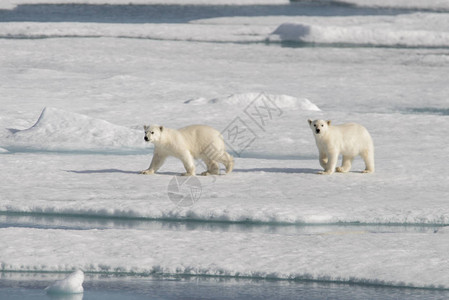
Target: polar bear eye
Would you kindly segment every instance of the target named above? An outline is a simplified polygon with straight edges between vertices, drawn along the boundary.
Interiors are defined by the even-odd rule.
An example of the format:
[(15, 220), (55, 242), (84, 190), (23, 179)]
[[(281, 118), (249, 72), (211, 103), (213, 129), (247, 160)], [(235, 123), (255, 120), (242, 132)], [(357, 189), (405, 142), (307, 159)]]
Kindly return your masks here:
[(323, 123), (321, 126), (322, 127), (324, 127)]
[(154, 131), (151, 131), (153, 132), (149, 132), (152, 134), (154, 134)]

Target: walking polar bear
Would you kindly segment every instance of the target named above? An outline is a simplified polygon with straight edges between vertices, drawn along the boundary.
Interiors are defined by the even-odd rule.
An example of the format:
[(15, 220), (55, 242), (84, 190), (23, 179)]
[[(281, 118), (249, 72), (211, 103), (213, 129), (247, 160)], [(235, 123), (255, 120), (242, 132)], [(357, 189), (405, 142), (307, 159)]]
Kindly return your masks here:
[[(331, 126), (331, 121), (317, 120), (313, 121), (309, 119), (308, 122), (311, 129), (312, 129), (319, 152), (319, 161), (324, 170), (318, 173), (330, 175), (335, 171), (340, 172), (348, 172), (351, 168), (352, 162), (355, 156), (360, 155), (364, 160), (366, 167), (363, 173), (370, 173), (374, 172), (374, 147), (372, 139), (366, 128), (358, 124), (353, 123), (349, 123), (335, 126)], [(342, 167), (336, 168), (339, 154), (343, 155)]]
[(144, 141), (155, 144), (154, 154), (149, 168), (141, 172), (141, 174), (153, 174), (161, 167), (168, 156), (173, 156), (179, 159), (183, 162), (186, 172), (181, 175), (187, 176), (195, 176), (195, 170), (194, 159), (202, 159), (207, 166), (207, 170), (200, 175), (219, 175), (219, 163), (222, 163), (226, 168), (226, 174), (232, 171), (234, 163), (233, 157), (226, 152), (224, 141), (220, 132), (211, 127), (203, 125), (192, 125), (176, 130), (157, 125), (151, 126), (144, 126), (145, 134)]

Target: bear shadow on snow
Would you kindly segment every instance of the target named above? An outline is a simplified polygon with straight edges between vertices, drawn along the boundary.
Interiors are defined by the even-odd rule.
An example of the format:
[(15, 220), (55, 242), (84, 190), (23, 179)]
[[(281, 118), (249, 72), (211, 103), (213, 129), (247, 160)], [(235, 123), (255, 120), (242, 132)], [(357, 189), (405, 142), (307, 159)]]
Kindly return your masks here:
[(104, 173), (116, 173), (135, 174), (139, 174), (139, 172), (135, 171), (131, 171), (116, 169), (98, 169), (96, 170), (64, 170), (67, 172), (81, 174), (85, 174)]
[[(139, 171), (135, 171), (116, 169), (98, 169), (94, 170), (92, 169), (90, 170), (64, 170), (64, 171), (72, 173), (81, 174), (91, 174), (112, 173), (116, 173), (131, 174), (135, 174), (139, 175), (140, 173)], [(180, 176), (180, 172), (175, 172), (168, 171), (164, 172), (159, 172), (156, 174), (161, 175), (176, 176)]]
[(249, 173), (250, 172), (258, 172), (277, 173), (297, 173), (308, 174), (312, 174), (316, 173), (319, 169), (303, 168), (250, 168), (248, 169), (234, 169), (233, 172)]
[[(112, 173), (116, 173), (131, 174), (135, 174), (139, 175), (141, 173), (138, 171), (134, 171), (115, 169), (98, 169), (96, 170), (64, 170), (64, 171), (72, 173), (81, 174), (91, 174)], [(169, 171), (165, 172), (158, 172), (157, 175), (182, 176), (179, 172), (172, 172)]]
[[(259, 172), (274, 173), (289, 173), (308, 174), (312, 174), (316, 173), (319, 169), (303, 168), (250, 168), (248, 169), (234, 169), (233, 172), (242, 173)], [(94, 170), (93, 169), (89, 170), (64, 170), (67, 172), (79, 174), (117, 173), (130, 174), (139, 174), (139, 171), (134, 171), (115, 169), (98, 169)], [(173, 172), (167, 171), (165, 172), (158, 172), (157, 175), (181, 176), (179, 172)]]

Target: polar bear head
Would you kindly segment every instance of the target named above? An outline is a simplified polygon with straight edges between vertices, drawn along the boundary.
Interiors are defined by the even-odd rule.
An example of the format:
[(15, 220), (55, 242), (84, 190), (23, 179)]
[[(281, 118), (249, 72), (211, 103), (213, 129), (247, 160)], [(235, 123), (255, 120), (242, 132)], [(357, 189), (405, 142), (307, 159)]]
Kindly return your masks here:
[(144, 129), (145, 133), (144, 140), (147, 142), (156, 143), (160, 141), (162, 132), (163, 132), (164, 128), (163, 126), (155, 125), (148, 126), (144, 125)]
[(309, 119), (308, 122), (310, 127), (315, 135), (324, 135), (327, 131), (330, 125), (331, 125), (331, 121), (330, 120), (326, 121), (322, 120), (315, 120), (313, 121)]

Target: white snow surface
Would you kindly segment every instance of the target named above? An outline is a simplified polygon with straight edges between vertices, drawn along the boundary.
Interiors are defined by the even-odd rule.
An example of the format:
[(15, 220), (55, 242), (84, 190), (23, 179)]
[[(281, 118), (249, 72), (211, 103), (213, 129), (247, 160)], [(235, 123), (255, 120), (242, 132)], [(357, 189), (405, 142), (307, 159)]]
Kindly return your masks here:
[[(0, 219), (5, 221), (0, 231), (0, 265), (2, 271), (65, 272), (81, 269), (86, 272), (156, 274), (182, 274), (329, 281), (449, 289), (448, 267), (449, 175), (446, 159), (449, 148), (448, 86), (449, 58), (447, 34), (447, 13), (426, 11), (392, 16), (309, 17), (305, 16), (230, 17), (198, 20), (183, 24), (131, 24), (0, 22), (0, 129)], [(157, 175), (149, 176), (138, 175), (150, 163), (152, 146), (143, 143), (142, 124), (157, 124), (175, 128), (197, 123), (212, 125), (222, 132), (227, 141), (229, 152), (235, 156), (235, 171), (225, 176), (197, 177), (201, 184), (201, 198), (191, 207), (178, 207), (168, 198), (168, 188), (173, 176), (184, 172), (182, 162), (169, 158)], [(357, 157), (351, 173), (320, 177), (317, 148), (307, 123), (308, 119), (332, 119), (334, 124), (357, 121), (369, 130), (375, 143), (376, 169), (375, 174), (360, 174), (364, 163)], [(150, 229), (134, 227), (76, 230), (53, 224), (56, 229), (39, 228), (31, 223), (23, 228), (13, 225), (16, 216), (32, 216), (52, 221), (52, 217), (80, 217), (109, 223), (113, 220), (149, 223), (156, 221), (164, 225)], [(291, 41), (326, 44), (330, 47), (282, 47), (276, 42)], [(232, 140), (232, 129), (245, 124), (246, 138), (239, 143)], [(195, 220), (203, 224), (221, 224), (228, 229), (192, 228)], [(368, 226), (394, 225), (402, 230), (371, 230)], [(246, 230), (233, 230), (231, 224), (241, 224)], [(188, 224), (179, 230), (173, 224), (184, 221)], [(262, 226), (270, 226), (269, 233), (258, 230)], [(361, 44), (391, 47), (356, 47)], [(18, 1), (1, 1), (15, 6)], [(338, 225), (354, 225), (343, 230)], [(199, 163), (197, 173), (204, 171)]]
[(45, 289), (48, 294), (74, 294), (83, 293), (84, 289), (82, 285), (84, 281), (84, 272), (80, 270), (76, 270), (65, 278), (57, 281), (52, 284)]
[[(275, 233), (190, 231), (188, 234), (174, 230), (148, 231), (121, 229), (102, 230), (70, 231), (15, 228), (16, 229), (0, 229), (1, 236), (10, 241), (9, 248), (2, 247), (0, 251), (1, 257), (8, 257), (7, 262), (2, 263), (2, 270), (33, 271), (32, 265), (38, 265), (42, 270), (58, 272), (74, 267), (82, 267), (84, 271), (121, 274), (149, 275), (154, 274), (176, 275), (175, 274), (300, 280), (300, 279), (397, 286), (439, 288), (447, 288), (449, 277), (447, 270), (447, 249), (449, 242), (448, 234), (408, 233), (391, 233), (373, 234), (367, 231), (325, 231), (321, 233), (288, 235)], [(60, 246), (52, 251), (48, 251), (56, 239)], [(27, 255), (27, 249), (35, 249), (34, 256)], [(27, 241), (27, 247), (20, 247)]]

